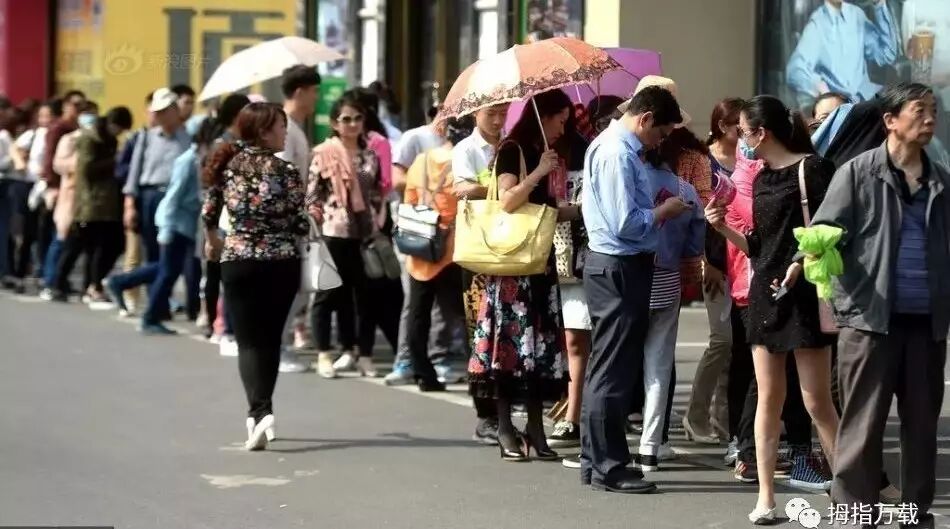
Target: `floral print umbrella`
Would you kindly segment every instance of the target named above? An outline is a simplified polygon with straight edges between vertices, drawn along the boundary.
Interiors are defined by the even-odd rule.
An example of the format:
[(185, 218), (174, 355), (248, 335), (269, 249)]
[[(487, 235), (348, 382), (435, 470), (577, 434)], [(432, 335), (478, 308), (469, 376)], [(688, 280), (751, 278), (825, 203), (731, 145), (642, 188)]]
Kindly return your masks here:
[(462, 116), (490, 106), (522, 100), (537, 94), (566, 86), (596, 81), (604, 73), (623, 67), (605, 51), (575, 38), (553, 38), (526, 45), (516, 45), (494, 56), (480, 60), (466, 68), (459, 76), (446, 97), (437, 119)]

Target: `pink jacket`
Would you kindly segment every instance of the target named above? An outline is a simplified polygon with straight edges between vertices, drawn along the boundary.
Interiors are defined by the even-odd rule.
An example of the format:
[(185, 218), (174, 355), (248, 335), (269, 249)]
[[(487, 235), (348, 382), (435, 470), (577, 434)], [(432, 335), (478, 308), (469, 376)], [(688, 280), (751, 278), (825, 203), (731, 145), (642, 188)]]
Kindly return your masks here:
[[(755, 179), (763, 167), (763, 162), (755, 160), (747, 160), (737, 148), (736, 157), (736, 167), (732, 177), (737, 189), (736, 197), (727, 208), (726, 223), (733, 228), (740, 232), (749, 232), (753, 226), (752, 206), (753, 200), (752, 190)], [(736, 306), (748, 306), (748, 295), (752, 272), (748, 256), (727, 240), (727, 274), (731, 290), (731, 296)]]
[(372, 131), (367, 135), (367, 144), (368, 148), (374, 151), (379, 161), (380, 167), (380, 182), (382, 190), (382, 196), (385, 198), (392, 189), (392, 151), (390, 141), (379, 133)]

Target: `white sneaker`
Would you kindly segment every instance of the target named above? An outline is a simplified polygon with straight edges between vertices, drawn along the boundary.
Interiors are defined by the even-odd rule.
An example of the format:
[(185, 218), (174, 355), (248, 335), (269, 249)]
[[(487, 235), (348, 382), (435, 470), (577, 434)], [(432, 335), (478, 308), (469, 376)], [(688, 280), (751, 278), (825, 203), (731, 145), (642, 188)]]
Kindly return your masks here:
[(669, 461), (677, 459), (677, 455), (674, 451), (669, 443), (661, 444), (658, 450), (657, 457), (659, 461)]
[(268, 441), (266, 430), (274, 426), (274, 419), (273, 415), (267, 415), (258, 422), (251, 431), (251, 434), (245, 444), (245, 449), (249, 451), (256, 451), (265, 449)]
[(727, 466), (735, 466), (739, 452), (738, 445), (738, 441), (737, 437), (733, 437), (728, 446), (726, 454), (724, 457), (724, 464)]
[(892, 505), (897, 505), (901, 503), (902, 495), (901, 490), (891, 484), (880, 490), (880, 501), (885, 504)]
[(770, 509), (757, 508), (747, 515), (749, 520), (753, 525), (772, 525), (776, 520), (775, 508), (774, 507)]
[(317, 371), (320, 376), (327, 379), (332, 379), (337, 377), (336, 372), (334, 367), (334, 363), (332, 359), (331, 353), (326, 352), (318, 353), (317, 367)]
[(371, 378), (378, 378), (378, 373), (372, 360), (372, 358), (360, 356), (357, 360), (356, 368), (361, 376)]
[(288, 348), (282, 348), (279, 369), (279, 373), (304, 373), (310, 370), (310, 364), (300, 361), (296, 353)]
[(356, 357), (351, 353), (345, 352), (334, 362), (332, 366), (337, 372), (341, 372), (350, 371), (354, 370), (356, 366)]
[(225, 335), (221, 338), (219, 344), (219, 355), (227, 357), (238, 357), (238, 345), (236, 341), (233, 337)]

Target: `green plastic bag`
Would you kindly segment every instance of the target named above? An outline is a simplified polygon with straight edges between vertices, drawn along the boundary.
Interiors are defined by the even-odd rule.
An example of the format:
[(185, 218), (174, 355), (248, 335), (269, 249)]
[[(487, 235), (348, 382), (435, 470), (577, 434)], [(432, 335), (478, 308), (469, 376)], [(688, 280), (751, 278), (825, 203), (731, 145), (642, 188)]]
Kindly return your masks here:
[(816, 286), (819, 299), (830, 300), (833, 296), (832, 277), (843, 274), (843, 261), (837, 245), (845, 232), (840, 228), (826, 225), (816, 225), (809, 227), (800, 227), (793, 230), (794, 235), (799, 244), (799, 251), (806, 255), (804, 262), (804, 271), (805, 279)]

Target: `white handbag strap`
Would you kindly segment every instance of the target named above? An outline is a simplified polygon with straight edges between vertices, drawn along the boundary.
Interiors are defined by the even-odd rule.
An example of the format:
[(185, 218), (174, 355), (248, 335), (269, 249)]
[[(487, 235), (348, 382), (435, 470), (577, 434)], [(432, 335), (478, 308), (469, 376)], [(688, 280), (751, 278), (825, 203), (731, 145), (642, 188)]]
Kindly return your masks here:
[(801, 199), (800, 200), (804, 219), (804, 223), (806, 227), (810, 225), (811, 221), (805, 176), (805, 162), (807, 156), (802, 158), (799, 164), (798, 175), (798, 181)]

